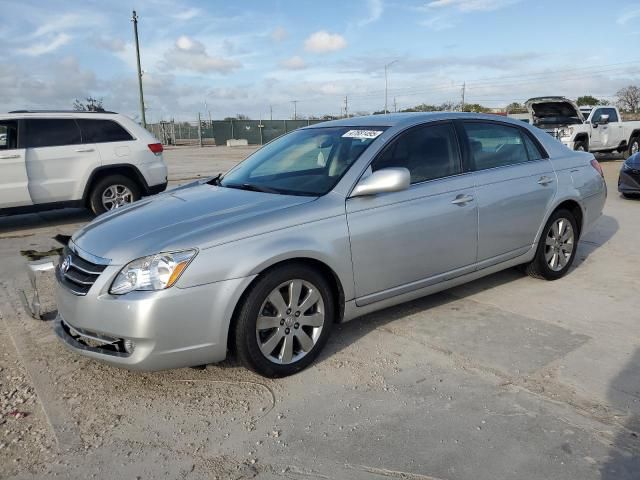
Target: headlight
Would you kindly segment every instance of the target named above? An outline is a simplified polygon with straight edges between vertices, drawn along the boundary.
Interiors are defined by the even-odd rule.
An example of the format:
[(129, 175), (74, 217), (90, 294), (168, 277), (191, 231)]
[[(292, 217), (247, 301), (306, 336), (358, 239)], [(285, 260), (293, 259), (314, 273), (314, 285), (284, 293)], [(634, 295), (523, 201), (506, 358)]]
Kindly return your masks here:
[(573, 133), (571, 128), (562, 128), (561, 130), (560, 128), (559, 135), (561, 137), (570, 137), (572, 134)]
[(137, 259), (126, 265), (117, 275), (110, 288), (110, 294), (121, 295), (136, 290), (161, 290), (171, 287), (179, 278), (196, 254), (197, 250), (185, 250), (185, 251), (161, 253)]

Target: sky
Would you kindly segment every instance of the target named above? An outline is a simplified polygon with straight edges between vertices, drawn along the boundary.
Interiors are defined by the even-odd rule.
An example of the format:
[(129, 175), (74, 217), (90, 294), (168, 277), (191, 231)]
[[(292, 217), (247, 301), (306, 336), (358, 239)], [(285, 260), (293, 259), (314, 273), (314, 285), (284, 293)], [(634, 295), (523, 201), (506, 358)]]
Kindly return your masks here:
[(74, 98), (102, 97), (106, 108), (140, 119), (131, 9), (137, 9), (147, 121), (195, 119), (198, 113), (216, 119), (242, 114), (254, 118), (292, 118), (295, 99), (298, 116), (343, 114), (346, 96), (349, 113), (370, 112), (385, 108), (385, 64), (388, 68), (388, 107), (401, 109), (422, 103), (460, 102), (464, 83), (466, 102), (498, 107), (535, 96), (564, 95), (573, 98), (584, 94), (614, 100), (617, 89), (640, 81), (640, 1), (598, 0), (303, 0), (183, 1), (155, 0), (121, 1), (0, 0), (0, 110), (27, 108), (71, 108)]

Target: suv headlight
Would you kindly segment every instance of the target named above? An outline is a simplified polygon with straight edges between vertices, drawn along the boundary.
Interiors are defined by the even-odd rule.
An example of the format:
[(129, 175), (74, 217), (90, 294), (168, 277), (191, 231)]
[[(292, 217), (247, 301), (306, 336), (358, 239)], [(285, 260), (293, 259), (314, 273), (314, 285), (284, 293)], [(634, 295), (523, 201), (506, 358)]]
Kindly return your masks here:
[(184, 251), (160, 253), (137, 259), (124, 266), (116, 277), (111, 286), (109, 292), (115, 295), (121, 295), (136, 290), (160, 290), (168, 288), (175, 284), (196, 254), (198, 250), (184, 250)]

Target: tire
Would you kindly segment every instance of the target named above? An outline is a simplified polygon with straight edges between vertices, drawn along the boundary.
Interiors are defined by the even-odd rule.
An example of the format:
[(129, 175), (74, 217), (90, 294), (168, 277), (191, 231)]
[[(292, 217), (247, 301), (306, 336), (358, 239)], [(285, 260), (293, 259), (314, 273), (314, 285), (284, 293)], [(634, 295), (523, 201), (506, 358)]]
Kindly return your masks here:
[(640, 199), (640, 194), (636, 193), (622, 193), (622, 196), (627, 199), (637, 200)]
[[(304, 265), (292, 264), (277, 267), (262, 274), (245, 295), (236, 320), (234, 335), (237, 356), (243, 365), (261, 375), (274, 378), (292, 375), (302, 370), (312, 363), (324, 346), (330, 334), (335, 318), (335, 302), (328, 281), (317, 271)], [(298, 286), (293, 288), (294, 292), (298, 291), (299, 302), (290, 302), (291, 283)], [(304, 308), (304, 301), (310, 301), (305, 311), (288, 308), (297, 304)], [(258, 317), (263, 320), (259, 329)]]
[[(544, 228), (533, 260), (525, 266), (525, 272), (531, 277), (549, 280), (555, 280), (565, 276), (572, 264), (575, 258), (578, 242), (578, 230), (576, 221), (574, 216), (569, 210), (561, 209), (554, 212), (547, 222)], [(567, 232), (567, 225), (562, 226), (562, 231), (563, 235), (554, 235), (558, 228), (557, 222), (562, 220), (567, 221), (571, 228), (571, 238), (565, 242), (561, 240)], [(556, 243), (556, 238), (560, 238), (560, 242)], [(567, 251), (570, 244), (570, 252)], [(553, 229), (555, 225), (556, 230)], [(568, 257), (565, 255), (569, 253)]]
[[(123, 175), (108, 175), (95, 183), (90, 193), (89, 200), (89, 207), (95, 215), (99, 215), (105, 212), (136, 201), (140, 199), (141, 195), (140, 188), (137, 182)], [(109, 197), (108, 192), (110, 188), (112, 192), (119, 192), (113, 202), (103, 201), (103, 195)], [(118, 196), (122, 193), (122, 197)]]
[(577, 151), (583, 151), (588, 152), (588, 146), (587, 142), (583, 140), (578, 140), (580, 141), (575, 142), (574, 146), (574, 150)]
[(625, 160), (635, 153), (639, 152), (640, 150), (640, 138), (638, 137), (632, 137), (629, 142), (629, 144), (627, 148), (621, 153), (623, 153), (623, 157)]

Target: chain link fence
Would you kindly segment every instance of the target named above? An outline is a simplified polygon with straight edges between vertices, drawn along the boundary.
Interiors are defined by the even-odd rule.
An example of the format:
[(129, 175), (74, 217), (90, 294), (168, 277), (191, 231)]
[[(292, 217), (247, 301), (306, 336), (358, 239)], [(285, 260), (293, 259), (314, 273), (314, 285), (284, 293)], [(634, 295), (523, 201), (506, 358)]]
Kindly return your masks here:
[(178, 121), (161, 122), (147, 125), (148, 130), (165, 145), (226, 145), (227, 140), (234, 139), (246, 139), (249, 145), (262, 145), (288, 132), (302, 127), (321, 122), (321, 120), (218, 120), (211, 121), (204, 120), (191, 122)]

